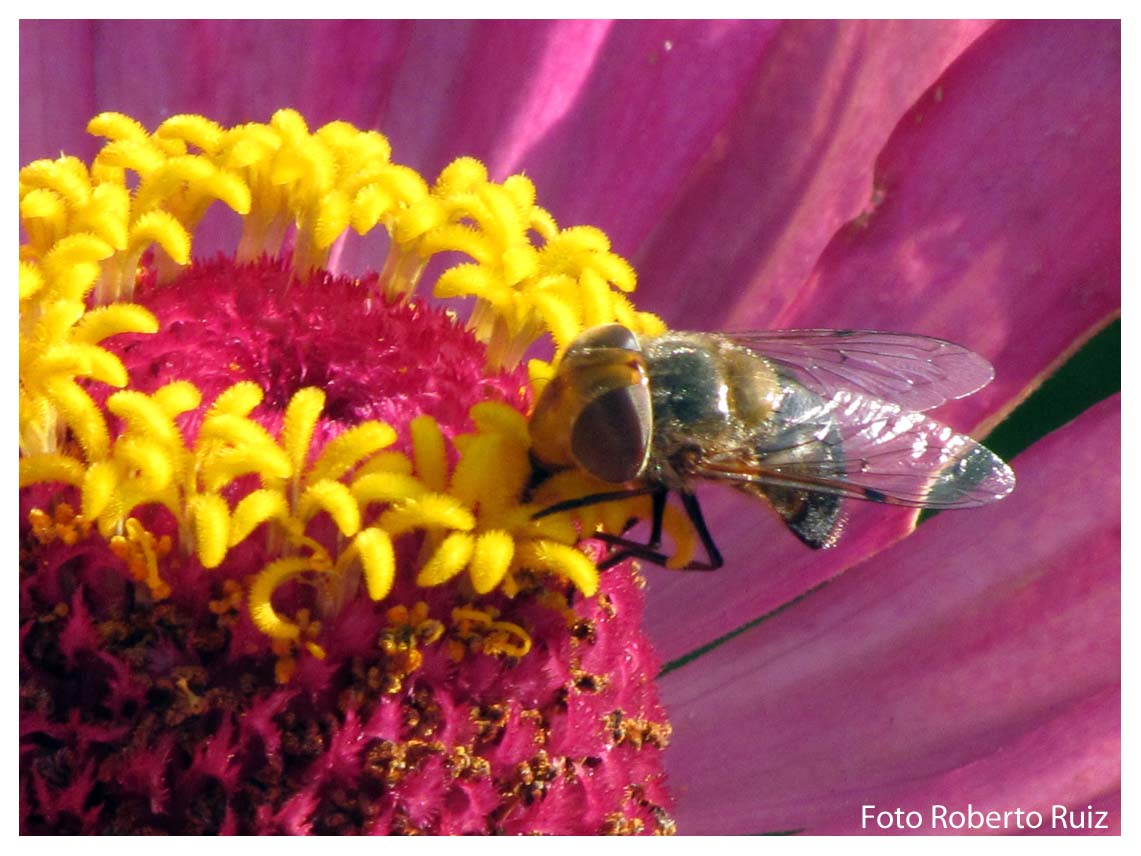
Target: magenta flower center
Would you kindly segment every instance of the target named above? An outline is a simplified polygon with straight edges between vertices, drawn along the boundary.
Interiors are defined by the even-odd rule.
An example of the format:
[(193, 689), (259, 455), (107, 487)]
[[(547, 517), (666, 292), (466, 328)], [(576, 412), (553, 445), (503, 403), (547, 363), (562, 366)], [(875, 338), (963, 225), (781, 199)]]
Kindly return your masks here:
[[(497, 358), (450, 314), (405, 295), (424, 267), (400, 244), (381, 272), (358, 279), (321, 270), (297, 276), (299, 252), (320, 256), (322, 217), (302, 215), (293, 253), (250, 254), (251, 245), (271, 246), (278, 219), (261, 209), (249, 213), (238, 260), (179, 263), (179, 232), (201, 216), (190, 194), (133, 222), (131, 235), (152, 236), (164, 252), (138, 254), (135, 236), (120, 256), (99, 262), (99, 239), (49, 234), (47, 190), (27, 190), (37, 181), (59, 186), (69, 163), (30, 166), (21, 174), (22, 210), (31, 237), (21, 272), (21, 638), (21, 827), (27, 833), (661, 833), (673, 830), (661, 759), (670, 731), (651, 679), (659, 667), (640, 626), (643, 581), (628, 563), (599, 575), (592, 556), (574, 548), (582, 523), (561, 514), (535, 522), (525, 414), (534, 393), (523, 368), (489, 369), (519, 347), (505, 336), (541, 329), (526, 314), (509, 321), (485, 304), (468, 328), (489, 332)], [(443, 188), (422, 207), (442, 222), (414, 239), (451, 250), (448, 217), (475, 217), (462, 203), (449, 215)], [(513, 276), (539, 276), (548, 262), (517, 246), (510, 255)], [(209, 191), (245, 208), (239, 183)], [(571, 235), (550, 264), (566, 266), (578, 237)], [(119, 197), (95, 191), (91, 197), (113, 216)], [(506, 192), (529, 206), (527, 186), (515, 182)], [(339, 126), (320, 141), (341, 146), (347, 126)], [(377, 191), (364, 188), (357, 197), (377, 211)], [(470, 246), (476, 231), (465, 225), (454, 239)], [(555, 224), (534, 215), (555, 242)], [(261, 175), (242, 177), (257, 195)], [(601, 247), (591, 233), (583, 259)], [(100, 233), (118, 242), (112, 223)]]

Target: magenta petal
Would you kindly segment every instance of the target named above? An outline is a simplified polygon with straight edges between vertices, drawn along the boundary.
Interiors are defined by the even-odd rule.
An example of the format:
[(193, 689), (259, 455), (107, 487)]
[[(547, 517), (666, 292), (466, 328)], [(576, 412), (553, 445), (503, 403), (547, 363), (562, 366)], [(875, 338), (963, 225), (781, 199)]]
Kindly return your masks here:
[[(690, 179), (691, 190), (683, 196), (640, 258), (640, 300), (677, 326), (744, 328), (774, 314), (790, 301), (835, 229), (866, 206), (875, 156), (910, 105), (987, 26), (970, 22), (842, 23), (806, 22), (785, 25), (772, 44), (746, 102), (709, 159)], [(677, 657), (787, 602), (873, 553), (910, 530), (913, 513), (892, 509), (853, 508), (847, 532), (838, 549), (821, 553), (808, 551), (756, 502), (709, 491), (706, 509), (710, 525), (726, 556), (727, 567), (716, 575), (654, 575), (646, 620), (665, 660)]]
[[(1003, 24), (974, 43), (898, 127), (879, 161), (877, 183), (886, 195), (868, 221), (838, 233), (796, 302), (777, 316), (775, 326), (875, 327), (926, 333), (964, 342), (995, 361), (997, 380), (980, 393), (937, 410), (934, 417), (964, 431), (1004, 410), (1083, 336), (1118, 308), (1120, 243), (1118, 27), (1112, 23)], [(646, 617), (667, 661), (784, 604), (905, 533), (911, 518), (906, 512), (856, 507), (838, 551), (814, 555), (781, 530), (768, 513), (737, 496), (722, 497), (711, 490), (707, 511), (728, 567), (707, 579), (657, 574)], [(789, 297), (758, 286), (748, 294), (762, 314)], [(700, 325), (701, 310), (695, 309), (684, 325)], [(759, 317), (741, 307), (735, 322)], [(748, 225), (726, 227), (731, 238)], [(714, 313), (718, 300), (703, 298)]]
[(97, 144), (85, 138), (84, 124), (96, 111), (95, 73), (91, 63), (91, 21), (21, 21), (19, 28), (20, 50), (19, 153), (21, 166), (37, 158), (55, 157), (62, 151), (89, 158), (97, 151)]
[(38, 157), (55, 157), (61, 151), (89, 158), (100, 145), (83, 130), (91, 117), (100, 110), (125, 112), (151, 129), (172, 114), (197, 112), (223, 124), (265, 120), (281, 107), (299, 108), (314, 126), (339, 118), (366, 127), (375, 124), (414, 26), (407, 22), (315, 21), (124, 21), (30, 21), (21, 23), (21, 164)]
[(875, 204), (865, 218), (837, 235), (794, 303), (772, 318), (774, 327), (852, 326), (920, 332), (962, 342), (989, 358), (997, 366), (995, 383), (943, 412), (951, 423), (966, 428), (1008, 407), (1021, 392), (1120, 306), (1120, 28), (1118, 22), (1013, 22), (995, 27), (969, 48), (901, 123), (877, 163)]
[(912, 510), (852, 502), (844, 532), (837, 548), (813, 551), (796, 539), (773, 512), (759, 501), (718, 485), (700, 493), (708, 526), (725, 557), (726, 565), (714, 573), (667, 571), (654, 567), (647, 571), (652, 594), (646, 605), (646, 625), (664, 663), (680, 658), (725, 634), (780, 607), (874, 554), (911, 531), (916, 514)]
[(732, 114), (761, 61), (777, 24), (763, 22), (449, 21), (108, 21), (75, 23), (29, 22), (21, 27), (22, 162), (64, 151), (90, 155), (95, 148), (82, 129), (99, 109), (126, 112), (150, 128), (174, 112), (199, 112), (225, 124), (267, 119), (279, 107), (297, 107), (313, 126), (336, 119), (381, 129), (391, 140), (398, 160), (431, 175), (455, 157), (468, 154), (486, 160), (496, 176), (523, 169), (537, 181), (543, 201), (561, 223), (589, 222), (605, 227), (623, 253), (645, 237), (682, 180)]
[[(1004, 745), (977, 760), (921, 780), (881, 789), (860, 806), (859, 817), (854, 821), (843, 812), (811, 831), (820, 834), (881, 834), (898, 832), (903, 825), (893, 820), (876, 821), (880, 811), (918, 812), (919, 824), (914, 834), (965, 832), (988, 835), (997, 832), (1032, 832), (1040, 834), (1120, 834), (1119, 792), (1121, 749), (1120, 733), (1121, 689), (1116, 686), (1061, 704), (1039, 720), (1027, 723)], [(986, 815), (994, 811), (1012, 814), (987, 819)], [(865, 821), (863, 805), (876, 806), (868, 809), (869, 819)], [(954, 811), (967, 816), (956, 819)], [(1021, 818), (1014, 810), (1024, 809)], [(1039, 818), (1028, 814), (1037, 810)]]
[(718, 134), (701, 164), (687, 178), (663, 223), (634, 257), (640, 273), (639, 301), (660, 314), (673, 326), (701, 329), (765, 326), (794, 296), (837, 228), (864, 210), (871, 194), (873, 162), (902, 116), (947, 67), (988, 25), (982, 22), (842, 22), (810, 21), (785, 23), (769, 47), (731, 122)]
[(992, 807), (1048, 810), (1054, 802), (1078, 809), (1118, 790), (1119, 709), (1114, 699), (1120, 679), (1120, 400), (1104, 401), (1015, 460), (1020, 486), (1004, 503), (973, 514), (943, 514), (894, 547), (738, 637), (663, 677), (662, 689), (675, 731), (670, 774), (679, 799), (679, 829), (688, 832), (859, 831), (862, 804), (903, 805), (977, 801)]
[(494, 138), (504, 157), (491, 158), (498, 172), (524, 169), (541, 190), (541, 201), (563, 225), (590, 223), (605, 229), (619, 253), (629, 255), (658, 223), (683, 182), (737, 111), (770, 53), (772, 39), (784, 26), (760, 21), (627, 21), (607, 23), (555, 22), (534, 35), (545, 51), (504, 69), (509, 32), (490, 31), (495, 40), (479, 49), (485, 65), (472, 69), (483, 102), (490, 106), (496, 91), (478, 77), (505, 73), (499, 89), (520, 91), (510, 113), (489, 123), (492, 111), (461, 97), (450, 105), (466, 124), (477, 125)]

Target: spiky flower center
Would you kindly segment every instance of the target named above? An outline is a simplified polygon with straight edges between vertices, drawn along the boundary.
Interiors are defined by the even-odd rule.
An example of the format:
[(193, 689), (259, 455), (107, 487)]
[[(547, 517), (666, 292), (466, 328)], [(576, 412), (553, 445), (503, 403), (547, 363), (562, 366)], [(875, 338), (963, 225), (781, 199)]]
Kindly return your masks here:
[[(385, 138), (336, 122), (310, 134), (299, 114), (280, 110), (269, 124), (224, 129), (198, 116), (173, 116), (150, 135), (126, 116), (103, 113), (89, 127), (109, 140), (90, 168), (74, 158), (34, 162), (20, 173), (21, 211), (29, 241), (21, 249), (21, 485), (58, 481), (78, 488), (80, 517), (117, 545), (158, 598), (170, 593), (136, 511), (162, 505), (178, 520), (177, 547), (207, 570), (221, 566), (229, 553), (266, 528), (285, 548), (250, 585), (250, 610), (259, 627), (276, 640), (298, 640), (299, 627), (272, 608), (273, 590), (298, 574), (332, 575), (334, 589), (348, 570), (362, 572), (371, 598), (384, 599), (393, 584), (393, 539), (414, 531), (427, 532), (431, 546), (416, 579), (423, 586), (440, 585), (466, 571), (478, 594), (518, 588), (514, 577), (522, 566), (563, 575), (590, 596), (598, 580), (590, 561), (570, 548), (577, 535), (566, 517), (531, 521), (535, 508), (521, 501), (530, 473), (526, 424), (518, 413), (488, 405), (471, 414), (476, 431), (452, 451), (432, 418), (411, 421), (412, 456), (382, 453), (398, 436), (388, 421), (365, 419), (335, 437), (319, 429), (328, 393), (318, 385), (292, 389), (276, 435), (252, 415), (267, 390), (247, 378), (205, 391), (184, 376), (144, 392), (107, 340), (159, 331), (159, 320), (148, 306), (133, 300), (141, 283), (178, 292), (193, 287), (176, 272), (188, 264), (192, 233), (212, 202), (220, 201), (244, 217), (237, 262), (281, 251), (285, 241), (294, 277), (321, 268), (336, 240), (350, 227), (362, 235), (382, 226), (391, 242), (379, 276), (361, 284), (360, 302), (408, 299), (433, 255), (460, 252), (472, 259), (447, 268), (435, 282), (435, 296), (477, 298), (468, 324), (487, 345), (490, 366), (510, 364), (545, 330), (563, 347), (585, 326), (617, 319), (640, 330), (660, 326), (655, 318), (635, 311), (622, 294), (634, 286), (633, 272), (596, 229), (558, 229), (551, 215), (534, 204), (534, 186), (520, 175), (495, 184), (471, 158), (455, 161), (430, 187), (415, 171), (391, 162)], [(336, 523), (337, 545), (323, 545), (306, 533), (321, 514)], [(98, 402), (91, 382), (122, 390)], [(254, 491), (236, 487), (252, 475), (259, 481)], [(533, 364), (535, 377), (549, 376), (549, 365)], [(196, 421), (193, 441), (179, 426)], [(154, 259), (138, 275), (144, 252)], [(113, 437), (109, 416), (123, 426)], [(282, 296), (291, 286), (283, 270)]]
[[(652, 762), (620, 788), (590, 784), (609, 753), (662, 748), (668, 734), (648, 680), (618, 680), (640, 613), (629, 568), (600, 579), (593, 558), (575, 545), (599, 525), (617, 531), (640, 510), (636, 503), (533, 518), (543, 505), (594, 487), (572, 472), (535, 485), (525, 413), (536, 385), (552, 374), (548, 362), (513, 368), (530, 343), (549, 332), (557, 353), (585, 327), (614, 320), (644, 333), (661, 330), (660, 321), (630, 306), (633, 272), (595, 228), (559, 228), (521, 175), (495, 183), (474, 159), (456, 160), (432, 184), (390, 159), (385, 138), (336, 122), (311, 133), (297, 113), (280, 110), (269, 123), (223, 128), (199, 116), (173, 116), (152, 133), (118, 113), (97, 116), (89, 130), (109, 140), (90, 166), (72, 158), (36, 162), (21, 170), (20, 472), (25, 530), (23, 595), (26, 671), (92, 669), (106, 708), (136, 723), (128, 736), (146, 773), (106, 772), (107, 788), (121, 796), (112, 828), (127, 831), (153, 822), (174, 832), (177, 799), (144, 811), (129, 801), (146, 775), (216, 779), (226, 811), (256, 803), (247, 781), (273, 791), (271, 816), (249, 809), (215, 825), (221, 831), (320, 831), (333, 814), (363, 827), (444, 831), (669, 831), (659, 773)], [(214, 201), (242, 216), (234, 257), (192, 262), (192, 239)], [(376, 274), (352, 279), (325, 269), (348, 229), (365, 236), (383, 229), (388, 248)], [(445, 269), (432, 283), (437, 298), (475, 298), (465, 333), (448, 314), (418, 305), (413, 293), (435, 255), (468, 258)], [(90, 783), (90, 771), (59, 771), (57, 752), (31, 778), (41, 821), (54, 825), (75, 797), (49, 797), (51, 777)], [(33, 677), (23, 683), (29, 729), (57, 734), (61, 688)], [(535, 800), (563, 787), (598, 803), (568, 827), (542, 819)], [(285, 771), (272, 772), (271, 746), (319, 715), (333, 716)], [(418, 794), (442, 763), (465, 802), (451, 822)], [(375, 774), (374, 808), (340, 806), (334, 792)], [(313, 783), (311, 762), (340, 743), (355, 746)], [(158, 704), (173, 731), (159, 739), (136, 716)], [(69, 757), (92, 740), (86, 720), (69, 734)], [(196, 740), (217, 747), (218, 762), (194, 754)], [(108, 572), (135, 586), (126, 600)]]

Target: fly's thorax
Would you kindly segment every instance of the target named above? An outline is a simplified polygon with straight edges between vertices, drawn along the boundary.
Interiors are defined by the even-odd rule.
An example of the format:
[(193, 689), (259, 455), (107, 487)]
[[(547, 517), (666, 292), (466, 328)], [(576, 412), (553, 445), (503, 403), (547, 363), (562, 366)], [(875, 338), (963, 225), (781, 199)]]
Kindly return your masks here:
[(672, 333), (642, 342), (650, 381), (654, 431), (647, 477), (676, 487), (685, 485), (686, 461), (712, 456), (746, 454), (752, 434), (771, 420), (783, 394), (772, 366), (757, 354), (718, 335), (694, 333)]

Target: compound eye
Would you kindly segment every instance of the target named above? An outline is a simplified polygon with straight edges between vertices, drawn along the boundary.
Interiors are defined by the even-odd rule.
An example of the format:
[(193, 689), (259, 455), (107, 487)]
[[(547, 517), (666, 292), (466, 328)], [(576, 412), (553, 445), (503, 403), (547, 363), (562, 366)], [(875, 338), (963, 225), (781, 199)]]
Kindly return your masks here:
[(568, 351), (582, 351), (603, 348), (613, 348), (632, 351), (640, 350), (639, 344), (636, 337), (630, 329), (620, 324), (608, 324), (590, 328), (579, 335), (569, 346)]
[(652, 414), (649, 390), (645, 384), (634, 384), (613, 389), (599, 395), (583, 408), (575, 421), (571, 439), (571, 450), (580, 467), (601, 480), (613, 483), (622, 483), (637, 478), (643, 471), (648, 455), (652, 431)]

